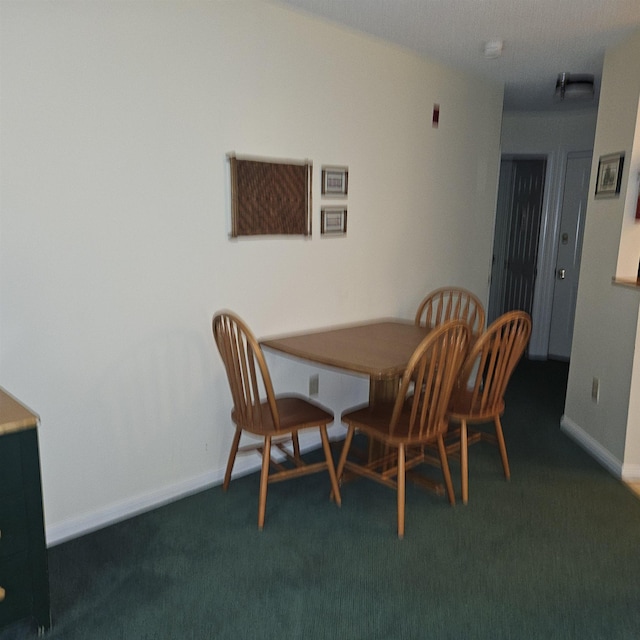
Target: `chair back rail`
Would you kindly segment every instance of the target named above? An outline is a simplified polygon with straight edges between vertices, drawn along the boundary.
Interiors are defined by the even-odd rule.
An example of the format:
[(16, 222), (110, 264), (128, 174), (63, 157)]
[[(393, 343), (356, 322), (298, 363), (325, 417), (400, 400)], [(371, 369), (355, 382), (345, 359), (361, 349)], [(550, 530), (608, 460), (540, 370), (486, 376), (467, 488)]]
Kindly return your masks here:
[(467, 352), (470, 335), (470, 329), (464, 320), (450, 320), (428, 334), (412, 355), (402, 379), (389, 426), (389, 434), (394, 435), (401, 435), (409, 440), (421, 441), (434, 439), (438, 433), (446, 431), (447, 425), (446, 416), (450, 396)]
[(457, 392), (467, 397), (469, 414), (489, 415), (502, 412), (505, 392), (511, 376), (527, 345), (531, 331), (531, 320), (529, 315), (522, 311), (512, 311), (504, 314), (494, 322), (472, 347), (462, 369), (456, 386)]
[(244, 427), (260, 425), (264, 418), (261, 397), (262, 389), (266, 397), (275, 429), (279, 428), (279, 416), (270, 374), (261, 348), (257, 340), (245, 323), (233, 313), (226, 311), (215, 315), (213, 321), (213, 334), (226, 370), (234, 405), (234, 410), (239, 426)]
[(466, 321), (474, 335), (478, 335), (483, 331), (485, 322), (485, 310), (479, 298), (474, 294), (466, 289), (454, 287), (445, 287), (434, 290), (423, 299), (418, 308), (415, 319), (415, 324), (420, 326), (435, 327), (448, 320), (455, 319), (461, 319)]

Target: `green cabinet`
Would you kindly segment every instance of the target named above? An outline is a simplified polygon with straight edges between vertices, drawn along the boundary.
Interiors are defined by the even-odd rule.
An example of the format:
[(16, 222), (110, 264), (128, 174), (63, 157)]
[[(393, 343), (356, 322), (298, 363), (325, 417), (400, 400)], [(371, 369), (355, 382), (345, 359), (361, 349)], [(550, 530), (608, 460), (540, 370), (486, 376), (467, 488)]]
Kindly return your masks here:
[[(0, 389), (0, 629), (17, 621), (32, 619), (40, 632), (50, 628), (50, 613), (47, 554), (44, 530), (37, 427), (37, 417)], [(32, 416), (31, 422), (26, 415)]]

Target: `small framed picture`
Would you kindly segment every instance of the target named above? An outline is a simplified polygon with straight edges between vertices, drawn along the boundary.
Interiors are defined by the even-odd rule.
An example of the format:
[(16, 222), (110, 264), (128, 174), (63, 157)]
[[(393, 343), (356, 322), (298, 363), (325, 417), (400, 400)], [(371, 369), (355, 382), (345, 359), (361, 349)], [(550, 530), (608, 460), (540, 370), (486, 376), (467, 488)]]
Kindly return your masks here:
[(322, 168), (321, 192), (324, 197), (343, 197), (347, 195), (348, 191), (348, 167), (325, 167)]
[(347, 226), (347, 211), (346, 207), (323, 207), (321, 210), (321, 234), (326, 235), (342, 235), (346, 234)]
[(624, 153), (621, 152), (612, 154), (601, 156), (599, 160), (595, 194), (595, 198), (613, 197), (617, 197), (620, 192), (624, 158)]

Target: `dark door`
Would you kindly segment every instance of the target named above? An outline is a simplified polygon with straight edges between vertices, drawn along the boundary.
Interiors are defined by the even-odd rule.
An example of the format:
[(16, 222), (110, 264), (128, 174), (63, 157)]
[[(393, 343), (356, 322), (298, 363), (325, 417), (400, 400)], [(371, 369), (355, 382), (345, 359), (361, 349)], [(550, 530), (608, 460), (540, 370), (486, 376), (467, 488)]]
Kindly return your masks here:
[(544, 182), (546, 162), (544, 159), (518, 159), (513, 161), (513, 187), (509, 212), (507, 244), (502, 312), (517, 309), (524, 310), (531, 314), (536, 275), (538, 244), (544, 189)]

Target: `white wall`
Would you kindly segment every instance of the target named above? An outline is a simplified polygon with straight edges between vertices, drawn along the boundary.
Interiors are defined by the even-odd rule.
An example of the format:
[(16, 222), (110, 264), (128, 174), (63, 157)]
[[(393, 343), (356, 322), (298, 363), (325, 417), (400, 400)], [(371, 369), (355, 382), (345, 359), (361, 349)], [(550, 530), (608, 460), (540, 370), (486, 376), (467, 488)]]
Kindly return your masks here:
[(637, 278), (640, 258), (640, 221), (635, 218), (640, 188), (640, 100), (637, 109), (635, 135), (632, 147), (631, 154), (625, 157), (625, 162), (628, 166), (628, 186), (624, 203), (624, 213), (622, 221), (621, 239), (619, 248), (616, 275), (621, 278)]
[[(640, 443), (638, 418), (630, 412), (639, 406), (637, 395), (640, 391), (637, 359), (638, 313), (640, 294), (636, 287), (622, 287), (611, 284), (614, 275), (636, 275), (627, 273), (617, 274), (622, 227), (631, 214), (628, 209), (627, 192), (630, 182), (628, 161), (623, 173), (621, 194), (618, 198), (595, 199), (594, 192), (599, 156), (621, 151), (634, 163), (638, 152), (634, 147), (640, 91), (640, 30), (627, 41), (606, 53), (595, 141), (590, 193), (587, 213), (565, 413), (562, 420), (563, 427), (614, 473), (630, 479), (640, 477)], [(597, 403), (591, 399), (592, 378), (600, 380), (600, 397)], [(627, 245), (624, 252), (632, 252), (636, 270), (640, 247)], [(629, 432), (629, 426), (635, 424), (635, 433)]]
[(555, 275), (557, 248), (567, 156), (571, 152), (592, 151), (597, 115), (597, 108), (553, 113), (529, 112), (506, 112), (503, 116), (501, 145), (503, 155), (538, 155), (547, 157), (547, 166), (538, 258), (538, 265), (532, 313), (533, 326), (529, 347), (529, 356), (535, 358), (547, 358)]
[(597, 116), (597, 107), (558, 112), (505, 112), (503, 116), (501, 145), (503, 154), (519, 154), (523, 153), (540, 154), (556, 151), (563, 152), (580, 151), (589, 149), (593, 145)]
[[(472, 288), (486, 301), (498, 172), (502, 89), (431, 63), (396, 48), (264, 2), (1, 2), (2, 37), (0, 279), (0, 383), (39, 413), (45, 516), (50, 544), (220, 480), (231, 439), (230, 396), (210, 331), (211, 314), (224, 306), (238, 311), (259, 336), (387, 315), (411, 317), (424, 293), (447, 282)], [(230, 241), (228, 171), (225, 158), (227, 153), (313, 160), (313, 239), (276, 238)], [(349, 165), (348, 234), (344, 239), (319, 237), (320, 169), (323, 164)], [(367, 396), (366, 379), (321, 370), (319, 399), (336, 411)], [(310, 366), (271, 356), (275, 386), (306, 392)], [(441, 104), (440, 128), (431, 128), (432, 104)]]

